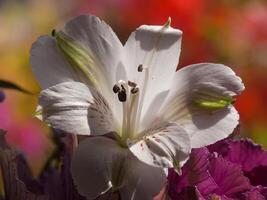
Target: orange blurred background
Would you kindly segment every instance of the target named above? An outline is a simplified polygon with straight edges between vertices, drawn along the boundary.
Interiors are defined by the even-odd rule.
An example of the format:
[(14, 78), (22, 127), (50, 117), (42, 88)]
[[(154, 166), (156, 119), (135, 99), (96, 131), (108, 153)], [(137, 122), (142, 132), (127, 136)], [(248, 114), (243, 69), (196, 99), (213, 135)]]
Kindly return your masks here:
[(31, 71), (29, 63), (29, 52), (31, 45), (39, 35), (50, 34), (52, 29), (61, 25), (69, 19), (82, 13), (89, 13), (94, 14), (105, 20), (114, 29), (123, 43), (132, 31), (142, 24), (164, 24), (168, 17), (172, 17), (172, 26), (183, 30), (183, 42), (179, 68), (186, 65), (201, 62), (214, 62), (226, 64), (235, 70), (238, 75), (242, 77), (246, 87), (245, 91), (238, 99), (236, 105), (241, 115), (241, 134), (251, 138), (258, 143), (267, 146), (267, 107), (264, 102), (267, 98), (267, 1), (261, 0), (168, 0), (64, 0), (0, 0), (0, 79), (11, 81), (34, 93), (36, 95), (27, 95), (13, 91), (6, 91), (6, 101), (0, 104), (0, 128), (8, 130), (8, 141), (25, 153), (36, 172), (40, 169), (43, 163), (53, 148), (47, 126), (33, 117), (40, 89)]

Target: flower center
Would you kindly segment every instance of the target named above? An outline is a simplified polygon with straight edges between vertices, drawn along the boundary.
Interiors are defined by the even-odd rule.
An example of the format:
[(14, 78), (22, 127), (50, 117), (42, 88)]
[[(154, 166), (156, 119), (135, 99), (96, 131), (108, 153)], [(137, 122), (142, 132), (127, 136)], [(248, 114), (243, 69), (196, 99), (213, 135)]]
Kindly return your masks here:
[(120, 80), (113, 87), (113, 91), (118, 97), (119, 102), (122, 104), (123, 115), (122, 118), (122, 123), (121, 138), (123, 145), (127, 145), (127, 140), (131, 138), (134, 138), (137, 131), (138, 131), (141, 115), (142, 106), (147, 86), (148, 78), (148, 68), (143, 68), (143, 64), (140, 64), (137, 68), (138, 73), (139, 72), (143, 72), (144, 70), (144, 77), (142, 85), (142, 92), (140, 95), (140, 89), (137, 83), (134, 82), (129, 80), (128, 81)]
[(118, 99), (122, 104), (123, 113), (122, 120), (122, 125), (121, 138), (123, 143), (126, 144), (128, 138), (132, 138), (133, 137), (136, 130), (137, 122), (137, 115), (139, 100), (139, 88), (136, 83), (135, 83), (131, 81), (126, 82), (122, 80), (121, 80), (116, 84), (115, 84), (113, 88), (113, 92), (117, 94), (118, 98)]

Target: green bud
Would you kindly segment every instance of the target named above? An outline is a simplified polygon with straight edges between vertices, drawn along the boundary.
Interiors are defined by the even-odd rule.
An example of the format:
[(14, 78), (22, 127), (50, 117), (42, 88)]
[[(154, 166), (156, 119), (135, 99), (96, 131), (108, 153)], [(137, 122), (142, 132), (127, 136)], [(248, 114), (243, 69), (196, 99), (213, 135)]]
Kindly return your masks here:
[(91, 84), (95, 84), (97, 82), (92, 74), (93, 70), (92, 68), (93, 64), (93, 60), (91, 56), (89, 51), (76, 42), (70, 37), (63, 32), (62, 31), (56, 32), (58, 31), (52, 30), (52, 35), (55, 39), (58, 47), (64, 56), (65, 57), (76, 72), (82, 72), (82, 74), (84, 74)]
[(38, 106), (34, 114), (32, 115), (35, 117), (41, 120), (43, 120), (43, 117), (44, 111), (42, 106), (38, 105)]
[(182, 173), (181, 167), (178, 161), (174, 156), (173, 158), (173, 168), (178, 175), (181, 175)]

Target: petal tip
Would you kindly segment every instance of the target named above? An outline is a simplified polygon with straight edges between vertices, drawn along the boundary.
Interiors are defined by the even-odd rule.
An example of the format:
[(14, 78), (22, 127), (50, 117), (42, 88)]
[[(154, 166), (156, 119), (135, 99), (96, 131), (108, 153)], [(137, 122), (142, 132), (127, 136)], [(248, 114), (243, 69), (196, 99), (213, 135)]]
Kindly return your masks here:
[(171, 17), (169, 16), (167, 20), (163, 26), (165, 28), (169, 28), (171, 25)]

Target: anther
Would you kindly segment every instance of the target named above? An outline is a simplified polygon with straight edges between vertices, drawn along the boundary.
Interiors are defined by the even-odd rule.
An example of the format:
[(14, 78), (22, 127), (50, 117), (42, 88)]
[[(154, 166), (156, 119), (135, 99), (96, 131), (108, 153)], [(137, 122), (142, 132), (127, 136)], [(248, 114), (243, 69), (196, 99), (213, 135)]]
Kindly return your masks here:
[(136, 87), (138, 85), (134, 82), (130, 81), (128, 81), (128, 85), (131, 87)]
[(126, 90), (123, 84), (121, 85), (122, 91), (125, 91), (126, 93)]
[(120, 90), (118, 93), (118, 97), (120, 102), (125, 102), (127, 98), (127, 95), (125, 90)]
[(131, 89), (131, 93), (134, 94), (138, 93), (139, 92), (139, 88), (137, 87), (135, 87)]
[(114, 93), (118, 93), (120, 90), (120, 88), (116, 83), (113, 87), (113, 91)]
[(140, 64), (137, 69), (139, 71), (137, 72), (142, 72), (143, 70), (143, 66), (144, 65)]

